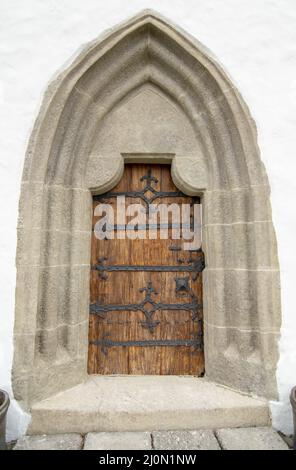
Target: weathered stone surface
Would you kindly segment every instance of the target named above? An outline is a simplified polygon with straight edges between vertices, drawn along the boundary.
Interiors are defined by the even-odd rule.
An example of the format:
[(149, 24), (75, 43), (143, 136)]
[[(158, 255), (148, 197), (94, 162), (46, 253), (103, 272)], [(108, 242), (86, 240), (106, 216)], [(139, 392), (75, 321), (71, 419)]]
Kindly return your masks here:
[(17, 244), (16, 263), (17, 267), (32, 266), (40, 266), (40, 249), (42, 242), (42, 237), (44, 233), (38, 228), (27, 228), (29, 224), (24, 222), (24, 228), (19, 228), (17, 231)]
[(15, 345), (14, 345), (16, 357), (15, 364), (20, 370), (28, 370), (29, 367), (28, 360), (34, 358), (35, 348), (35, 335), (30, 334), (20, 335), (16, 335), (15, 340)]
[[(90, 163), (96, 153), (103, 156), (103, 162), (109, 155), (109, 162), (104, 166), (106, 174), (102, 176), (102, 181), (111, 177), (115, 167), (123, 164), (117, 160), (121, 154), (134, 154), (140, 152), (154, 154), (163, 154), (168, 153), (182, 157), (192, 157), (198, 146), (196, 136), (186, 116), (182, 115), (169, 99), (150, 83), (144, 83), (140, 90), (132, 91), (123, 106), (119, 106), (110, 112), (97, 133), (94, 140)], [(92, 166), (92, 178), (96, 175), (100, 175), (103, 166)], [(113, 166), (109, 165), (112, 158), (114, 162)], [(101, 177), (97, 185), (101, 186)], [(87, 181), (88, 187), (94, 187)]]
[[(257, 366), (266, 359), (268, 355), (272, 359), (276, 360), (278, 356), (278, 351), (274, 344), (274, 339), (279, 337), (279, 333), (254, 331), (236, 327), (223, 327), (210, 325), (208, 324), (205, 328), (208, 340), (210, 344), (215, 342), (216, 346), (215, 350), (211, 353), (216, 354), (219, 349), (223, 356), (235, 359), (234, 355), (237, 355), (237, 360), (246, 361), (246, 366), (253, 364)], [(243, 375), (243, 366), (240, 371)], [(258, 346), (263, 346), (261, 351)]]
[[(16, 305), (15, 318), (14, 331), (15, 335), (24, 334), (35, 334), (36, 326), (38, 319), (37, 308), (38, 310), (39, 282), (39, 266), (20, 266), (17, 271)], [(27, 305), (28, 309), (25, 316), (23, 313), (23, 309), (22, 308), (24, 302)], [(31, 363), (32, 358), (28, 358), (28, 362)]]
[[(259, 396), (266, 396), (272, 399), (276, 399), (276, 378), (273, 370), (266, 370), (263, 365), (268, 361), (272, 360), (276, 363), (278, 359), (278, 353), (277, 342), (280, 334), (270, 333), (260, 333), (255, 331), (229, 327), (218, 327), (205, 323), (205, 351), (208, 376), (213, 380), (237, 390), (241, 390), (247, 393), (252, 394), (255, 388)], [(250, 378), (250, 381), (246, 381), (246, 376)]]
[(90, 265), (91, 237), (91, 226), (88, 231), (72, 231), (71, 248), (71, 260), (74, 265)]
[[(58, 265), (57, 266), (45, 267), (40, 268), (39, 288), (41, 292), (43, 301), (39, 306), (38, 313), (38, 321), (37, 325), (38, 329), (45, 328), (54, 328), (60, 325), (66, 325), (71, 326), (86, 320), (85, 312), (89, 306), (89, 295), (81, 295), (81, 292), (86, 292), (89, 287), (89, 274), (90, 270), (89, 265), (68, 265), (64, 266)], [(65, 292), (69, 293), (65, 297)]]
[(244, 222), (236, 224), (222, 224), (206, 225), (204, 228), (204, 235), (206, 246), (207, 265), (209, 268), (230, 269), (277, 269), (278, 265), (277, 250), (274, 230), (271, 222)]
[(89, 188), (95, 189), (100, 188), (100, 193), (104, 193), (111, 189), (119, 182), (121, 178), (123, 173), (124, 161), (119, 153), (115, 153), (113, 157), (110, 158), (110, 155), (98, 154), (90, 156), (87, 164), (86, 175), (86, 179), (88, 183)]
[(77, 230), (90, 231), (92, 220), (92, 194), (88, 189), (84, 189), (74, 188), (71, 192), (72, 201), (71, 212), (71, 228)]
[[(30, 399), (29, 403), (36, 402), (50, 396), (53, 396), (61, 390), (65, 390), (76, 385), (78, 383), (83, 383), (87, 377), (87, 356), (82, 356), (72, 357), (69, 361), (69, 353), (62, 348), (58, 348), (53, 360), (48, 359), (46, 355), (36, 353), (35, 364), (32, 375), (28, 374), (28, 380), (24, 382), (27, 384)], [(22, 380), (26, 379), (26, 375), (19, 374)], [(45, 432), (41, 427), (38, 434), (41, 434)], [(20, 390), (21, 384), (17, 385)]]
[[(44, 186), (43, 182), (31, 183), (23, 182), (21, 188), (22, 193), (22, 197), (20, 198), (19, 207), (18, 228), (23, 228), (32, 229), (41, 228), (42, 224), (43, 214), (43, 208)], [(24, 225), (26, 222), (26, 228)]]
[(41, 266), (69, 265), (71, 261), (71, 232), (68, 230), (61, 230), (47, 229), (42, 234), (42, 241), (40, 249), (41, 252), (40, 257), (40, 262)]
[(191, 195), (196, 195), (200, 190), (200, 188), (204, 188), (208, 187), (208, 176), (206, 167), (205, 163), (201, 157), (201, 152), (197, 152), (196, 157), (182, 156), (174, 158), (171, 171), (172, 173), (172, 178), (176, 186), (182, 191), (186, 194)]
[(100, 433), (88, 433), (85, 439), (84, 450), (151, 450), (151, 437), (149, 432), (102, 432)]
[(245, 396), (225, 388), (195, 377), (153, 376), (138, 376), (122, 377), (92, 376), (87, 382), (62, 393), (33, 405), (32, 410), (32, 419), (29, 430), (30, 434), (48, 433), (79, 432), (83, 433), (105, 431), (140, 431), (197, 429), (207, 429), (238, 426), (264, 426), (269, 424), (269, 413), (268, 406), (265, 401)]
[(72, 196), (73, 191), (69, 188), (65, 188), (64, 186), (60, 185), (47, 185), (45, 191), (45, 200), (44, 205), (46, 213), (44, 215), (44, 228), (51, 230), (57, 230), (70, 231), (72, 227), (71, 218)]
[(229, 429), (222, 429), (217, 431), (217, 437), (222, 448), (226, 450), (288, 450), (288, 446), (279, 435), (276, 431), (271, 428), (267, 427), (265, 428), (251, 428)]
[[(212, 294), (204, 297), (204, 303), (206, 307), (206, 314), (212, 326), (221, 327), (240, 328), (245, 330), (269, 333), (278, 333), (281, 325), (280, 318), (278, 314), (280, 310), (280, 273), (276, 270), (263, 270), (209, 269), (203, 271), (203, 284), (205, 291)], [(256, 315), (257, 308), (260, 310), (260, 316)]]
[(271, 221), (270, 190), (268, 185), (261, 185), (259, 186), (237, 187), (237, 188), (225, 190), (207, 191), (204, 200), (204, 213), (205, 217), (204, 224), (223, 224), (259, 221)]
[(74, 434), (41, 435), (31, 436), (26, 436), (18, 440), (13, 450), (79, 450), (82, 448), (83, 440), (81, 435), (72, 433)]
[(155, 450), (220, 450), (220, 447), (212, 431), (170, 431), (168, 432), (153, 432), (152, 435), (153, 442), (153, 446)]

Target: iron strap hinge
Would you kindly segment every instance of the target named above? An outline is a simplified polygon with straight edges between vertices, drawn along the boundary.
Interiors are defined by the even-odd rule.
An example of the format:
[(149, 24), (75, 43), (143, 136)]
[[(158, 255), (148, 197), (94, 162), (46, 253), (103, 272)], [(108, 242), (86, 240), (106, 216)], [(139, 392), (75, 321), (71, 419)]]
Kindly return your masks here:
[(203, 258), (199, 258), (192, 263), (193, 264), (179, 266), (177, 265), (109, 265), (103, 264), (92, 265), (90, 269), (102, 272), (135, 271), (158, 272), (202, 272), (205, 267), (205, 263)]
[(157, 295), (159, 294), (154, 288), (151, 281), (148, 281), (147, 286), (140, 288), (138, 292), (146, 292), (145, 297), (141, 302), (134, 304), (108, 304), (102, 305), (97, 302), (90, 305), (90, 314), (94, 314), (104, 319), (106, 318), (106, 313), (114, 311), (120, 312), (131, 311), (136, 312), (140, 311), (144, 314), (145, 320), (140, 322), (142, 326), (152, 332), (160, 322), (158, 320), (154, 320), (154, 313), (160, 310), (183, 310), (192, 312), (192, 321), (202, 322), (202, 319), (199, 313), (202, 309), (202, 304), (198, 304), (196, 296), (192, 293), (189, 292), (191, 297), (192, 301), (188, 303), (174, 303), (170, 304), (158, 302), (152, 299), (152, 294)]

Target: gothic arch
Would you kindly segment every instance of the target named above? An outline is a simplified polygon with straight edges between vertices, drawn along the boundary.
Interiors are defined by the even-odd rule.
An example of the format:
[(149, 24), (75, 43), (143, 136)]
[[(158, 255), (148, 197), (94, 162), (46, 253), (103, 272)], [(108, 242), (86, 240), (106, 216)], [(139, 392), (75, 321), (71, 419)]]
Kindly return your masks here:
[(279, 271), (276, 242), (271, 215), (268, 180), (258, 150), (255, 126), (245, 103), (226, 73), (201, 44), (154, 12), (145, 11), (97, 40), (81, 53), (74, 63), (51, 84), (46, 94), (30, 140), (24, 167), (19, 214), (17, 262), (17, 277), (13, 379), (15, 398), (28, 404), (75, 385), (85, 379), (88, 336), (89, 272), (91, 216), (91, 194), (104, 192), (114, 186), (121, 177), (124, 161), (168, 161), (172, 163), (172, 175), (176, 185), (186, 193), (202, 195), (204, 208), (203, 233), (206, 267), (204, 276), (206, 374), (209, 379), (239, 390), (268, 397), (276, 396), (275, 371), (278, 356), (277, 345), (281, 317), (280, 308)]

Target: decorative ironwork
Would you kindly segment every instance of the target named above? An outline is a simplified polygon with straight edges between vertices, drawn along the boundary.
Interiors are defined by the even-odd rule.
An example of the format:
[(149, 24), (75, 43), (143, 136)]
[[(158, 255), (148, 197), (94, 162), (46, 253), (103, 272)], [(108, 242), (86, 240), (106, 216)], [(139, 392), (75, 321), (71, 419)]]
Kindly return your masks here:
[(106, 272), (115, 272), (124, 271), (135, 272), (139, 271), (150, 272), (187, 272), (192, 273), (192, 279), (196, 280), (198, 273), (202, 272), (205, 267), (205, 265), (203, 257), (199, 257), (195, 259), (191, 258), (187, 261), (191, 264), (179, 266), (181, 265), (106, 265), (105, 262), (108, 258), (104, 257), (98, 258), (98, 264), (91, 266), (91, 269), (99, 272), (100, 278), (106, 280), (108, 277)]
[(140, 288), (139, 291), (140, 292), (146, 292), (146, 296), (145, 299), (151, 299), (151, 294), (154, 293), (156, 295), (160, 294), (154, 289), (154, 288), (151, 281), (149, 281), (147, 285), (147, 287)]
[[(141, 182), (146, 181), (146, 185), (143, 189), (136, 191), (123, 191), (115, 192), (111, 191), (101, 195), (95, 195), (94, 200), (102, 202), (110, 198), (113, 198), (119, 196), (124, 196), (128, 198), (139, 198), (145, 202), (147, 212), (148, 210), (148, 206), (158, 198), (183, 197), (188, 197), (183, 192), (179, 191), (157, 191), (152, 185), (152, 183), (158, 184), (158, 180), (152, 175), (151, 168), (148, 168), (147, 174), (143, 175), (140, 179)], [(200, 200), (197, 196), (192, 199), (192, 204)], [(149, 192), (153, 194), (150, 196), (146, 194)]]
[[(145, 297), (141, 302), (132, 304), (102, 305), (98, 302), (90, 304), (90, 314), (96, 315), (103, 319), (112, 311), (121, 312), (127, 311), (142, 312), (146, 319), (141, 321), (141, 325), (152, 333), (160, 322), (154, 319), (155, 312), (163, 310), (174, 311), (181, 310), (191, 312), (192, 321), (199, 323), (197, 338), (176, 340), (172, 339), (158, 340), (128, 341), (114, 341), (106, 337), (89, 343), (101, 347), (102, 353), (107, 354), (109, 348), (119, 346), (184, 346), (193, 347), (198, 350), (203, 348), (202, 305), (198, 303), (197, 298), (192, 291), (189, 285), (189, 277), (176, 277), (176, 294), (187, 293), (191, 300), (186, 303), (173, 303), (169, 304), (155, 301), (153, 297), (159, 294), (154, 288), (151, 281), (144, 287), (138, 290), (142, 293), (145, 293)], [(107, 257), (98, 258), (97, 264), (92, 266), (92, 270), (98, 271), (100, 278), (104, 280), (108, 278), (108, 272), (163, 272), (190, 273), (192, 281), (196, 279), (198, 275), (205, 267), (203, 256), (194, 259), (190, 251), (188, 259), (179, 257), (179, 253), (183, 248), (173, 245), (168, 249), (177, 254), (177, 265), (106, 265)], [(158, 191), (155, 187), (159, 180), (152, 173), (149, 166), (147, 172), (140, 178), (140, 182), (145, 182), (145, 186), (141, 190), (133, 191), (115, 192), (111, 191), (102, 195), (94, 196), (94, 200), (103, 202), (111, 198), (122, 196), (129, 198), (140, 198), (144, 203), (147, 212), (151, 203), (160, 198), (188, 197), (180, 191)], [(116, 225), (105, 226), (110, 230), (127, 230), (129, 225)], [(158, 224), (153, 224), (153, 228), (174, 228), (174, 224)], [(151, 224), (141, 224), (131, 229), (144, 230), (151, 228)], [(193, 230), (192, 218), (189, 224), (183, 224), (183, 228), (189, 228)], [(199, 197), (192, 197), (191, 205), (200, 201)], [(192, 252), (201, 252), (200, 248)]]
[(145, 190), (154, 189), (151, 187), (151, 183), (154, 182), (157, 184), (159, 182), (157, 178), (153, 176), (152, 177), (152, 172), (151, 167), (148, 167), (147, 172), (147, 174), (143, 175), (140, 179), (141, 183), (143, 181), (147, 181), (146, 187), (144, 188)]
[(189, 347), (193, 347), (195, 351), (199, 351), (203, 349), (203, 343), (202, 338), (191, 339), (177, 340), (154, 340), (132, 341), (114, 341), (109, 339), (105, 337), (99, 340), (90, 341), (90, 345), (101, 346), (101, 351), (107, 356), (109, 348), (116, 347), (147, 347), (170, 346), (174, 347), (178, 346)]
[[(99, 275), (100, 279), (105, 280), (109, 279), (108, 278), (108, 277), (107, 273), (103, 270), (99, 272)], [(104, 256), (105, 257), (102, 257), (98, 258), (98, 265), (103, 265), (104, 262), (107, 261), (108, 258)]]
[(141, 311), (145, 316), (145, 320), (141, 321), (141, 325), (152, 333), (156, 327), (160, 322), (155, 320), (153, 318), (156, 311), (163, 310), (183, 310), (192, 312), (192, 321), (200, 321), (199, 311), (202, 309), (202, 304), (198, 304), (197, 299), (192, 293), (191, 295), (192, 301), (187, 303), (174, 303), (170, 304), (159, 302), (155, 302), (152, 297), (152, 294), (158, 295), (153, 286), (151, 281), (149, 281), (146, 287), (139, 289), (140, 292), (146, 292), (146, 296), (141, 302), (134, 304), (107, 304), (102, 305), (97, 302), (90, 305), (90, 314), (94, 314), (104, 319), (105, 319), (108, 312), (115, 311), (135, 311), (133, 312)]
[(189, 279), (189, 277), (180, 277), (182, 278), (176, 277), (175, 280), (176, 284), (176, 288), (175, 290), (176, 294), (181, 293), (186, 293), (190, 292)]
[[(196, 249), (192, 250), (188, 250), (189, 254), (188, 259), (177, 257), (177, 262), (181, 264), (186, 264), (184, 263), (191, 264), (198, 261), (197, 259), (192, 257), (192, 253), (202, 253), (202, 250), (200, 249)], [(174, 248), (174, 249), (170, 251), (174, 251), (178, 252), (181, 251), (181, 246), (178, 250), (179, 247), (177, 246), (172, 248)], [(202, 271), (204, 268), (203, 266)]]
[(177, 252), (182, 250), (183, 249), (179, 246), (175, 245), (171, 245), (169, 248), (170, 251)]

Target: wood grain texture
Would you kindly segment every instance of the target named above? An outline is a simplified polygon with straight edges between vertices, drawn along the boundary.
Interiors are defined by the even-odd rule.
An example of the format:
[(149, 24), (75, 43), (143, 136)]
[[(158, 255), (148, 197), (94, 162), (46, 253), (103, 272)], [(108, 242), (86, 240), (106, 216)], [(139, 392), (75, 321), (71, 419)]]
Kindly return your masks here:
[[(182, 345), (172, 346), (128, 346), (116, 345), (105, 349), (100, 345), (90, 344), (94, 341), (110, 340), (114, 342), (164, 340), (190, 340), (202, 337), (202, 308), (199, 308), (199, 321), (192, 320), (192, 312), (185, 309), (169, 310), (157, 310), (153, 316), (153, 321), (160, 322), (152, 330), (142, 327), (146, 317), (142, 311), (114, 310), (98, 314), (90, 313), (88, 373), (93, 374), (136, 374), (159, 375), (202, 375), (204, 371), (204, 359), (203, 348)], [(153, 301), (164, 304), (188, 304), (195, 298), (198, 304), (202, 305), (202, 272), (195, 276), (191, 273), (179, 272), (118, 271), (106, 272), (107, 278), (101, 279), (98, 271), (91, 269), (90, 294), (90, 304), (111, 305), (140, 304), (148, 293), (140, 290), (150, 285), (156, 290), (150, 294)], [(99, 240), (92, 234), (91, 265), (95, 266), (100, 258), (106, 258), (105, 265), (154, 266), (184, 266), (194, 259), (204, 256), (201, 252), (173, 251), (169, 249), (172, 245), (181, 246), (183, 240), (172, 240), (172, 229), (168, 229), (169, 239), (160, 239), (158, 228), (157, 239), (127, 239)], [(169, 165), (146, 165), (132, 164), (126, 166), (122, 180), (111, 193), (143, 190), (147, 182), (140, 180), (150, 167), (153, 176), (159, 181), (151, 184), (158, 191), (179, 192), (172, 182)], [(164, 203), (190, 203), (192, 198), (182, 195), (175, 197), (168, 197), (155, 200), (153, 204)], [(176, 278), (188, 278), (189, 292), (176, 292)], [(137, 203), (146, 206), (140, 198), (126, 198), (126, 203)], [(115, 205), (115, 198), (108, 198), (108, 193), (104, 201)], [(144, 307), (148, 310), (153, 307), (147, 302)], [(94, 209), (101, 201), (94, 200)], [(99, 218), (93, 217), (93, 227)]]

